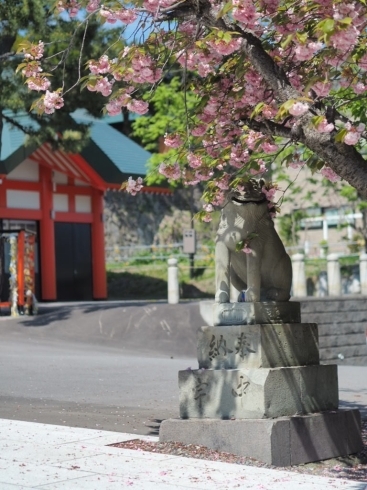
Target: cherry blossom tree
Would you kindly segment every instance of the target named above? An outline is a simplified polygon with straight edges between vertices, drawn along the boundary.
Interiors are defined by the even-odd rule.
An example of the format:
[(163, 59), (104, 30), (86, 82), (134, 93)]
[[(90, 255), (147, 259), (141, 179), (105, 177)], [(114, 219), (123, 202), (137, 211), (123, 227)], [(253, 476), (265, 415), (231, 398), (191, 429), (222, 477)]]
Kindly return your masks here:
[[(160, 172), (169, 179), (181, 179), (186, 185), (205, 184), (204, 196), (206, 202), (201, 217), (209, 221), (211, 209), (223, 203), (227, 189), (240, 186), (251, 177), (265, 174), (274, 160), (286, 166), (300, 167), (307, 165), (333, 182), (343, 179), (358, 191), (361, 196), (367, 197), (367, 166), (363, 154), (366, 141), (367, 47), (367, 7), (365, 1), (295, 0), (160, 0), (106, 1), (102, 6), (99, 0), (59, 0), (55, 9), (69, 13), (80, 30), (93, 16), (107, 23), (131, 24), (130, 31), (134, 30), (133, 41), (112, 59), (108, 52), (87, 64), (87, 73), (78, 80), (82, 87), (106, 97), (105, 112), (117, 115), (124, 108), (141, 115), (149, 112), (149, 97), (141, 98), (138, 93), (152, 94), (172, 67), (180, 66), (183, 74), (182, 91), (195, 94), (195, 105), (187, 111), (183, 132), (166, 135), (166, 146), (176, 149), (176, 157), (161, 163)], [(20, 46), (26, 58), (20, 68), (30, 88), (45, 92), (32, 108), (49, 114), (63, 106), (65, 88), (52, 87), (52, 81), (41, 69), (44, 56), (44, 44)], [(263, 192), (273, 194), (274, 185), (268, 185)], [(131, 183), (126, 188), (136, 190)]]

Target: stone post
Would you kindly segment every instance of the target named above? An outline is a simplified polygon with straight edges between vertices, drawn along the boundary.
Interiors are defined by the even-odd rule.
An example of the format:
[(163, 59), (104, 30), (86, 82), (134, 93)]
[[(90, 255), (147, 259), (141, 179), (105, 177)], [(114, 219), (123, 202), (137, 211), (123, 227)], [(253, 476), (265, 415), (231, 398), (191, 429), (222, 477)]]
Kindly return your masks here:
[(293, 297), (299, 297), (306, 296), (307, 294), (306, 283), (305, 268), (304, 255), (299, 253), (292, 256), (293, 282), (292, 280)]
[(360, 278), (361, 292), (363, 295), (367, 295), (367, 253), (361, 253), (360, 256)]
[(177, 259), (171, 257), (168, 261), (168, 304), (179, 304), (179, 288)]
[(335, 253), (327, 255), (327, 264), (328, 286), (328, 294), (331, 296), (337, 296), (341, 295), (341, 279), (339, 259), (339, 255)]

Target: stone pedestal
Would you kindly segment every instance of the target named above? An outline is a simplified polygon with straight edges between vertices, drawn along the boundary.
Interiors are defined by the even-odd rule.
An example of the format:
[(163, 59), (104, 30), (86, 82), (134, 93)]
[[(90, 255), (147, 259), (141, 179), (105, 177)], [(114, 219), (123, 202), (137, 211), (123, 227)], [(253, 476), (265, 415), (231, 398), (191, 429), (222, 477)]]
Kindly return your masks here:
[(250, 457), (269, 464), (282, 467), (300, 464), (352, 454), (362, 450), (361, 425), (359, 410), (346, 410), (344, 411), (334, 411), (302, 416), (284, 417), (273, 419), (253, 419), (231, 420), (203, 419), (191, 419), (187, 420), (171, 419), (162, 422), (160, 430), (160, 442), (174, 441), (186, 444), (202, 445), (215, 450), (227, 452), (241, 456)]
[(263, 323), (267, 324), (278, 323), (298, 323), (301, 321), (300, 306), (300, 302), (284, 302), (269, 301), (265, 302), (253, 302), (231, 303), (213, 303), (212, 307), (213, 315), (213, 326), (230, 325), (238, 325), (259, 324)]
[(313, 323), (281, 324), (236, 325), (217, 327), (201, 327), (198, 331), (197, 355), (200, 368), (211, 369), (232, 369), (245, 367), (256, 368), (300, 366), (319, 364), (318, 335), (317, 325)]
[[(201, 327), (198, 332), (198, 353), (199, 369), (179, 371), (179, 386), (180, 420), (168, 420), (163, 422), (160, 429), (160, 440), (206, 445), (211, 448), (251, 457), (279, 466), (285, 466), (350, 454), (362, 449), (359, 412), (355, 410), (338, 411), (338, 382), (336, 365), (319, 365), (318, 330), (316, 324), (300, 322), (299, 304), (291, 302), (287, 313), (285, 303), (274, 303), (243, 303), (214, 306), (214, 324), (218, 319), (223, 323), (246, 317), (248, 323)], [(289, 320), (278, 324), (279, 317)], [(254, 323), (260, 317), (262, 322)]]
[(338, 408), (337, 365), (315, 365), (301, 367), (277, 368), (214, 370), (189, 370), (179, 372), (179, 393), (180, 417), (184, 419), (193, 418), (241, 419), (246, 418), (271, 418), (289, 415), (304, 414), (329, 410), (334, 410)]

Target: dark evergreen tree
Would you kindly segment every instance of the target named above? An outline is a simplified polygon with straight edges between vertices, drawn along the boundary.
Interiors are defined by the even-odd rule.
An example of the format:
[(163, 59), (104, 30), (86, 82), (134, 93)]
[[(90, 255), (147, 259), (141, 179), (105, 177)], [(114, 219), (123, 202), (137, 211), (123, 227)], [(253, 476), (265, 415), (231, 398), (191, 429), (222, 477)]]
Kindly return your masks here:
[[(64, 85), (65, 89), (72, 87), (83, 73), (86, 61), (101, 56), (112, 43), (112, 39), (117, 40), (113, 29), (103, 29), (100, 24), (90, 21), (87, 27), (84, 25), (74, 34), (75, 26), (58, 14), (54, 16), (52, 10), (53, 2), (38, 0), (1, 0), (0, 5), (0, 78), (0, 135), (4, 119), (20, 128), (29, 136), (28, 141), (40, 144), (46, 141), (70, 151), (77, 152), (88, 142), (88, 125), (77, 124), (69, 114), (82, 107), (95, 117), (102, 117), (103, 96), (84, 90), (75, 89), (70, 91), (65, 99), (64, 109), (49, 116), (40, 117), (34, 112), (28, 112), (32, 102), (39, 97), (39, 93), (30, 91), (24, 83), (20, 73), (15, 73), (16, 67), (22, 60), (22, 55), (16, 55), (18, 45), (26, 39), (36, 43), (41, 39), (47, 39), (47, 60), (43, 67), (52, 75), (52, 85), (55, 89)], [(38, 125), (25, 125), (15, 115), (26, 112)], [(116, 42), (113, 46), (118, 49)]]

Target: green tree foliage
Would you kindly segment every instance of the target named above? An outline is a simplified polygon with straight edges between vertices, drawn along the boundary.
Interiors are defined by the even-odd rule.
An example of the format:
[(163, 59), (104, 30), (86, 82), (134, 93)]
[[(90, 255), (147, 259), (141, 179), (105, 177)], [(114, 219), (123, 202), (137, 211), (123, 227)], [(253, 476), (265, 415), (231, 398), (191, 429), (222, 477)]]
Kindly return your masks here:
[(297, 246), (299, 242), (299, 232), (301, 228), (301, 220), (305, 217), (306, 213), (301, 210), (297, 210), (293, 212), (282, 216), (277, 219), (278, 225), (279, 234), (283, 241), (286, 246)]
[(192, 92), (186, 92), (184, 82), (176, 76), (171, 79), (160, 84), (156, 89), (153, 96), (148, 91), (142, 98), (150, 101), (150, 112), (146, 115), (140, 117), (135, 120), (132, 126), (133, 127), (132, 136), (138, 140), (147, 150), (152, 152), (153, 154), (149, 162), (149, 174), (147, 178), (147, 184), (160, 183), (166, 180), (162, 175), (158, 173), (158, 167), (162, 162), (173, 163), (180, 160), (176, 149), (170, 149), (164, 146), (164, 136), (168, 133), (185, 133), (190, 115), (190, 111), (194, 108), (195, 97)]

